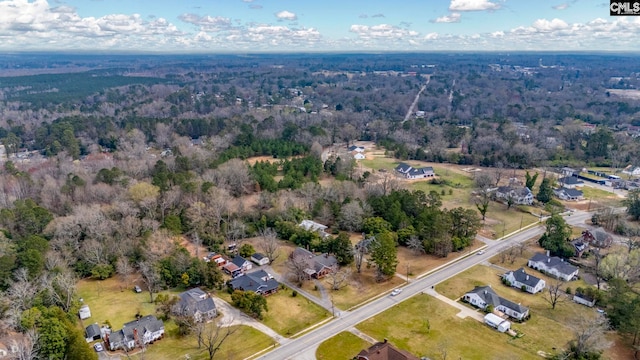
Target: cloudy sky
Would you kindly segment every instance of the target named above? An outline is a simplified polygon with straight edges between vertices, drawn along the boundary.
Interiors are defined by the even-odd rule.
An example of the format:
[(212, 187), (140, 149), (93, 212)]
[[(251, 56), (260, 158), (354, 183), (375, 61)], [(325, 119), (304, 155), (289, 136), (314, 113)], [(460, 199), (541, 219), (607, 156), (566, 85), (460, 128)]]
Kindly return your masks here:
[(0, 51), (22, 51), (45, 50), (61, 51), (192, 52), (264, 52), (353, 51), (513, 50), (640, 51), (640, 17), (609, 17), (609, 2), (601, 0), (0, 0)]

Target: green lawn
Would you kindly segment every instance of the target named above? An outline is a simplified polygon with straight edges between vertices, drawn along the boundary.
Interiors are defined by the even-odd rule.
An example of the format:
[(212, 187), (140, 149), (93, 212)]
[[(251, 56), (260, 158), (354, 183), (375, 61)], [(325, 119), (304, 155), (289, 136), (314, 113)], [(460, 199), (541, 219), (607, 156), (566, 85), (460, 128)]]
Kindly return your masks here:
[[(194, 336), (182, 337), (177, 334), (177, 327), (172, 321), (165, 323), (165, 337), (148, 346), (144, 359), (165, 360), (183, 359), (188, 358), (195, 360), (208, 359), (208, 355), (206, 349), (197, 349), (197, 342)], [(273, 339), (253, 328), (246, 326), (236, 326), (232, 328), (233, 334), (225, 340), (220, 349), (216, 354), (215, 359), (244, 359), (273, 345)], [(214, 327), (215, 323), (209, 323), (208, 327)], [(140, 359), (140, 356), (136, 356), (132, 359)], [(222, 332), (226, 331), (223, 327)]]
[(267, 301), (269, 311), (264, 315), (263, 322), (264, 324), (280, 334), (289, 337), (327, 318), (331, 315), (324, 309), (307, 299), (302, 295), (292, 296), (292, 290), (288, 289), (284, 290), (279, 290), (278, 293), (268, 296)]
[(592, 202), (591, 206), (596, 206), (600, 205), (609, 206), (621, 206), (621, 199), (615, 194), (609, 191), (605, 191), (600, 189), (594, 188), (587, 186), (582, 187), (584, 199), (590, 200)]
[(107, 320), (111, 323), (113, 329), (120, 329), (124, 323), (134, 320), (137, 313), (144, 315), (155, 315), (155, 304), (151, 303), (149, 293), (145, 291), (141, 293), (135, 293), (132, 288), (124, 285), (116, 276), (105, 280), (84, 279), (78, 282), (77, 287), (79, 297), (83, 298), (84, 303), (90, 307), (92, 317), (83, 322), (87, 324), (95, 322), (102, 324)]
[(456, 309), (428, 295), (420, 294), (358, 325), (358, 329), (377, 339), (387, 338), (394, 346), (408, 351), (419, 357), (426, 356), (433, 359), (442, 357), (442, 349), (446, 349), (447, 358), (454, 359), (539, 359), (534, 350), (529, 349), (521, 339), (513, 339), (508, 335), (499, 333), (493, 329), (473, 319), (461, 319), (456, 316)]
[(351, 359), (357, 355), (362, 350), (368, 348), (371, 344), (357, 336), (349, 332), (342, 332), (321, 343), (316, 352), (316, 359), (321, 360), (344, 360)]

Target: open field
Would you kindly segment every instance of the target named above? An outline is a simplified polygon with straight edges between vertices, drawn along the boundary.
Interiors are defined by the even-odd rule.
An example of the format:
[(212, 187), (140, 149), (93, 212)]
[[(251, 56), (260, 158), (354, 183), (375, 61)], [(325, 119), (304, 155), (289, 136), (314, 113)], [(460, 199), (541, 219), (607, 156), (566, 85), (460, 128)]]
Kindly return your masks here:
[(375, 281), (375, 270), (372, 268), (367, 269), (363, 262), (361, 274), (357, 273), (354, 265), (349, 285), (335, 291), (331, 289), (331, 285), (327, 282), (330, 280), (325, 280), (324, 285), (327, 290), (328, 295), (331, 297), (336, 308), (343, 310), (347, 310), (364, 302), (376, 296), (391, 290), (397, 286), (404, 284), (403, 280), (395, 276), (393, 276), (385, 282), (379, 283)]
[(280, 290), (275, 294), (268, 296), (267, 301), (269, 311), (265, 313), (262, 322), (267, 326), (282, 335), (289, 337), (331, 316), (327, 311), (304, 297), (300, 295), (292, 298), (292, 290), (287, 288), (286, 290)]
[(155, 315), (155, 304), (150, 303), (150, 297), (148, 292), (135, 293), (132, 287), (125, 286), (116, 276), (105, 280), (84, 279), (78, 282), (77, 287), (79, 297), (83, 298), (84, 304), (89, 305), (92, 314), (91, 318), (84, 320), (85, 325), (95, 322), (102, 325), (107, 319), (111, 324), (113, 329), (120, 329), (124, 323), (134, 320), (137, 313), (144, 315)]
[[(165, 360), (185, 359), (198, 360), (208, 359), (208, 355), (205, 348), (198, 349), (197, 342), (195, 336), (180, 337), (177, 333), (177, 326), (172, 322), (165, 323), (166, 329), (165, 337), (151, 345), (149, 345), (144, 355), (144, 359)], [(215, 358), (234, 359), (243, 359), (248, 357), (273, 345), (273, 339), (253, 328), (241, 325), (232, 327), (233, 334), (227, 338), (218, 351)], [(213, 323), (209, 323), (207, 331), (216, 325)], [(132, 356), (133, 359), (142, 359), (139, 354), (138, 356)], [(220, 331), (226, 332), (225, 327)]]
[(591, 202), (591, 209), (597, 208), (599, 205), (604, 206), (611, 206), (616, 207), (621, 206), (621, 199), (614, 193), (595, 188), (584, 186), (582, 189), (584, 197), (586, 202)]
[(456, 359), (502, 359), (506, 360), (521, 359), (539, 359), (535, 352), (531, 353), (522, 343), (522, 339), (514, 339), (470, 318), (462, 319), (456, 316), (458, 310), (426, 294), (419, 294), (380, 314), (357, 325), (358, 329), (380, 341), (386, 337), (394, 346), (408, 351), (419, 357), (427, 356), (433, 359), (441, 358), (441, 349), (447, 349), (447, 358)]
[(318, 348), (316, 352), (316, 360), (342, 360), (351, 359), (357, 355), (362, 350), (371, 346), (368, 342), (353, 334), (345, 331), (338, 334), (324, 341)]

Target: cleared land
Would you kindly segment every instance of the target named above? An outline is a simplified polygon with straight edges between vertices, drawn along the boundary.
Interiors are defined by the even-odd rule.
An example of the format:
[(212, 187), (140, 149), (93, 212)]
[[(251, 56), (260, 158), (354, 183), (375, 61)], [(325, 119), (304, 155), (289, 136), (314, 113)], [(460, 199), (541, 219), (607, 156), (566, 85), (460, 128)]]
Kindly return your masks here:
[(316, 359), (321, 360), (340, 360), (351, 359), (357, 355), (362, 350), (369, 347), (371, 344), (357, 336), (349, 332), (342, 332), (323, 342), (318, 348), (316, 352)]

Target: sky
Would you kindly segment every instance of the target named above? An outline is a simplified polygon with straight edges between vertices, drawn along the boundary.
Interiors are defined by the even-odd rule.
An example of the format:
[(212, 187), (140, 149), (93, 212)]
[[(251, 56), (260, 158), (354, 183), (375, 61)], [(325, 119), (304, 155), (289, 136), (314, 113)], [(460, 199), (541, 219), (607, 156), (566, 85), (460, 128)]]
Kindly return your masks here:
[(218, 53), (287, 52), (484, 51), (640, 51), (640, 16), (609, 16), (609, 1), (595, 0), (0, 0), (0, 52), (30, 51), (101, 52)]

